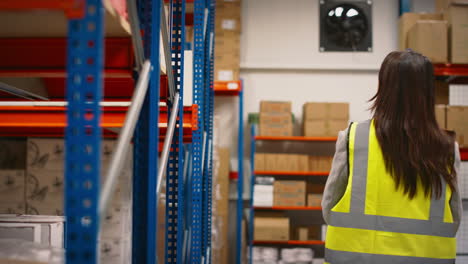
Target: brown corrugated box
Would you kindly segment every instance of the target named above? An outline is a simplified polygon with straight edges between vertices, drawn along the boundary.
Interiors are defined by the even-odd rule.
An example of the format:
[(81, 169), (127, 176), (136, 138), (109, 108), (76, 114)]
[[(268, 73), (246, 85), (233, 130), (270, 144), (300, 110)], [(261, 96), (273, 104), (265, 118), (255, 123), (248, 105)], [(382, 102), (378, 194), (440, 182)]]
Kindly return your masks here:
[(419, 20), (412, 26), (407, 35), (408, 47), (428, 57), (432, 62), (437, 63), (448, 63), (448, 27), (446, 21), (434, 20)]
[(449, 104), (449, 83), (444, 81), (437, 81), (436, 79), (435, 84), (435, 104), (442, 104), (446, 105)]
[(399, 50), (404, 50), (408, 48), (407, 35), (411, 28), (415, 25), (418, 20), (443, 20), (443, 15), (441, 14), (427, 13), (410, 13), (408, 12), (401, 15), (399, 21)]
[[(289, 218), (283, 217), (255, 217), (254, 222), (254, 240), (261, 241), (284, 241), (289, 240)], [(274, 230), (274, 232), (271, 231)]]
[(274, 193), (305, 193), (306, 191), (306, 182), (304, 181), (291, 181), (279, 180), (274, 182)]
[(255, 153), (254, 158), (254, 162), (255, 170), (258, 171), (264, 171), (266, 167), (265, 166), (265, 154), (261, 153)]
[(274, 192), (273, 201), (273, 205), (276, 206), (305, 206), (305, 192)]
[(463, 4), (468, 4), (468, 0), (436, 0), (435, 2), (436, 12), (444, 12), (450, 5)]
[(290, 116), (291, 111), (291, 107), (292, 103), (289, 101), (261, 101), (260, 104), (260, 112), (263, 113), (288, 113)]
[(304, 130), (303, 132), (304, 136), (311, 137), (336, 137), (340, 131), (346, 129), (348, 126), (348, 120), (306, 120), (303, 125)]
[(449, 52), (450, 62), (453, 63), (464, 64), (468, 63), (468, 2), (464, 1), (460, 1), (459, 4), (453, 4), (448, 7), (444, 13), (444, 18), (448, 21), (449, 27)]
[(468, 106), (447, 106), (447, 129), (452, 130), (456, 132), (457, 140), (461, 148), (462, 147), (468, 147)]
[(435, 114), (437, 122), (438, 123), (440, 128), (445, 129), (446, 129), (446, 109), (447, 109), (446, 105), (436, 105), (435, 108)]
[(308, 194), (307, 197), (307, 206), (312, 207), (317, 207), (321, 206), (321, 204), (323, 196), (322, 194)]
[(292, 119), (291, 113), (267, 113), (261, 112), (259, 115), (259, 135), (264, 136), (292, 136), (293, 132), (293, 128)]
[(303, 109), (303, 120), (327, 120), (331, 119), (336, 120), (344, 120), (349, 121), (349, 103), (326, 103), (310, 102), (304, 104)]
[(298, 155), (298, 171), (304, 172), (308, 172), (310, 170), (309, 167), (309, 159), (308, 155)]
[(296, 229), (297, 235), (297, 240), (301, 241), (305, 241), (309, 240), (309, 228), (307, 227), (299, 227)]
[(330, 171), (331, 169), (333, 159), (332, 157), (316, 156), (309, 156), (309, 169), (312, 171), (316, 171), (323, 172)]
[(277, 155), (275, 154), (265, 153), (264, 155), (265, 165), (265, 169), (269, 171), (276, 171), (278, 170), (277, 163)]

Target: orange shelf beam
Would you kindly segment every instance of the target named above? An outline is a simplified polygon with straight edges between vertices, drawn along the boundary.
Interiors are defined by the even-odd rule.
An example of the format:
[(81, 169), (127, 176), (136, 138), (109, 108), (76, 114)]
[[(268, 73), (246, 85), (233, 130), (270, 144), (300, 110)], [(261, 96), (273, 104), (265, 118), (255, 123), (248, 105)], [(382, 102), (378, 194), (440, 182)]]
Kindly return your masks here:
[(240, 81), (215, 81), (214, 84), (214, 89), (215, 95), (228, 96), (234, 96), (239, 94), (239, 93), (242, 89), (242, 82)]
[[(34, 136), (57, 137), (62, 137), (67, 124), (66, 119), (66, 107), (51, 107), (29, 106), (2, 106), (0, 109), (0, 136)], [(113, 134), (112, 129), (121, 128), (123, 125), (128, 107), (103, 107), (103, 111), (101, 119), (101, 126), (104, 132), (104, 135), (112, 137)], [(197, 116), (197, 105), (189, 107), (184, 107), (184, 141), (189, 142), (192, 136), (192, 131), (197, 128), (198, 123)], [(167, 109), (163, 106), (160, 110), (160, 118), (159, 122), (160, 134), (163, 138), (167, 130), (168, 116)]]
[(322, 207), (315, 207), (289, 206), (276, 206), (270, 207), (258, 206), (254, 206), (254, 209), (257, 210), (268, 210), (285, 211), (289, 211), (287, 210), (294, 211), (321, 211), (322, 209)]
[(329, 174), (329, 172), (298, 172), (278, 171), (254, 171), (255, 176), (256, 175), (275, 176), (284, 176), (282, 175), (289, 176), (328, 176)]
[(308, 141), (327, 142), (335, 142), (337, 139), (337, 137), (307, 137), (299, 136), (283, 137), (263, 136), (255, 136), (254, 139), (260, 141), (260, 140), (265, 141)]
[(253, 243), (255, 245), (325, 245), (325, 242), (323, 241), (318, 240), (304, 241), (293, 240), (283, 241), (262, 241), (254, 240)]
[(468, 64), (434, 64), (434, 72), (436, 76), (468, 76)]

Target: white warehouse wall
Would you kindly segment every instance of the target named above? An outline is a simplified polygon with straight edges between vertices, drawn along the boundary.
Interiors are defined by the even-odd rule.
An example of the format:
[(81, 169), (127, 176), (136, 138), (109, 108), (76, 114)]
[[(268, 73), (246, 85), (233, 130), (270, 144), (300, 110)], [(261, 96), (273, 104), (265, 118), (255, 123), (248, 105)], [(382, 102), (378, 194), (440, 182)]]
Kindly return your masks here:
[(350, 120), (360, 120), (369, 118), (367, 99), (372, 97), (376, 90), (378, 70), (383, 59), (391, 51), (397, 49), (397, 42), (398, 0), (373, 0), (373, 52), (344, 53), (340, 52), (319, 53), (319, 0), (243, 0), (241, 47), (241, 76), (244, 80), (245, 88), (245, 112), (258, 112), (260, 100), (288, 100), (293, 101), (293, 112), (300, 119), (302, 115), (302, 104), (307, 101), (345, 101), (350, 103)]

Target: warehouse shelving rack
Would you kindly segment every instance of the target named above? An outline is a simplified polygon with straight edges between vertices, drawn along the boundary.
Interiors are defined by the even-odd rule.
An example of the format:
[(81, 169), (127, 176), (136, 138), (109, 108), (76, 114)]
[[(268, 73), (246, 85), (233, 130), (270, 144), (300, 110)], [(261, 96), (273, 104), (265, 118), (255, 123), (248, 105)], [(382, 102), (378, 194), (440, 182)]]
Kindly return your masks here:
[(237, 180), (237, 193), (236, 216), (236, 250), (235, 263), (240, 264), (242, 263), (242, 222), (244, 214), (243, 194), (244, 192), (243, 188), (244, 182), (244, 166), (243, 162), (244, 152), (244, 125), (243, 118), (244, 112), (243, 103), (243, 82), (241, 81), (215, 81), (214, 86), (214, 92), (216, 96), (237, 96), (239, 101), (238, 102), (238, 170), (237, 174), (233, 174)]
[(250, 145), (250, 156), (252, 171), (250, 186), (251, 193), (250, 194), (250, 201), (248, 231), (248, 242), (249, 250), (248, 263), (252, 263), (253, 255), (252, 257), (253, 246), (316, 246), (323, 247), (326, 242), (319, 240), (300, 241), (298, 240), (272, 241), (260, 241), (254, 239), (254, 223), (255, 211), (294, 211), (321, 212), (322, 208), (318, 207), (300, 206), (302, 207), (292, 206), (273, 206), (269, 207), (263, 206), (253, 206), (255, 180), (256, 176), (271, 176), (285, 178), (295, 178), (299, 177), (304, 178), (316, 177), (321, 178), (329, 176), (329, 172), (311, 171), (307, 172), (271, 171), (258, 171), (254, 169), (255, 165), (254, 158), (258, 142), (281, 143), (302, 143), (309, 142), (329, 144), (334, 144), (338, 138), (334, 137), (316, 137), (294, 136), (257, 136), (257, 126), (252, 124), (250, 131), (251, 140)]
[[(113, 187), (112, 180), (100, 188), (100, 165), (99, 150), (102, 136), (115, 138), (120, 129), (117, 147), (112, 160), (110, 174), (116, 175), (135, 128), (134, 145), (134, 171), (132, 253), (134, 263), (186, 263), (187, 256), (191, 263), (211, 263), (211, 207), (213, 87), (214, 22), (215, 0), (172, 0), (169, 5), (169, 26), (165, 25), (166, 19), (162, 0), (121, 1), (95, 0), (23, 0), (0, 2), (0, 10), (25, 11), (29, 9), (49, 9), (65, 11), (68, 21), (68, 36), (57, 38), (0, 39), (0, 77), (42, 77), (48, 85), (51, 102), (38, 101), (26, 102), (2, 94), (8, 101), (0, 104), (0, 136), (14, 136), (66, 137), (65, 197), (67, 225), (65, 237), (67, 263), (98, 263), (98, 239), (100, 218)], [(183, 86), (185, 31), (186, 21), (194, 24), (195, 32), (194, 59), (194, 105), (187, 107), (182, 106)], [(119, 21), (124, 21), (134, 34), (128, 37), (104, 38), (104, 9), (115, 8)], [(157, 228), (157, 206), (167, 159), (166, 214), (165, 245), (157, 245)], [(157, 260), (156, 247), (165, 247), (165, 258)], [(195, 4), (194, 14), (185, 14), (186, 2)], [(191, 150), (190, 160), (185, 156), (183, 143), (188, 143)], [(165, 63), (160, 54), (160, 32), (164, 53)], [(138, 77), (135, 90), (132, 77)], [(159, 70), (164, 63), (168, 72)], [(16, 96), (21, 90), (13, 89)], [(191, 171), (184, 169), (191, 164)], [(132, 102), (127, 101), (133, 95)]]

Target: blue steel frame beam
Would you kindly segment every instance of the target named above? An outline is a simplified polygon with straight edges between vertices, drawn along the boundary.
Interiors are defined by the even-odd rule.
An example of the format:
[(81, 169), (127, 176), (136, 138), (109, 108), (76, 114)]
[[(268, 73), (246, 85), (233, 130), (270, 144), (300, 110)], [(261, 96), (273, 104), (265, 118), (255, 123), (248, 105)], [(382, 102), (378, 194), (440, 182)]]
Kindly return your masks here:
[(132, 237), (132, 262), (135, 264), (143, 264), (141, 263), (154, 264), (158, 261), (156, 260), (157, 214), (157, 201), (158, 197), (156, 192), (158, 160), (158, 144), (159, 132), (158, 128), (159, 118), (160, 72), (159, 43), (159, 37), (161, 9), (161, 0), (138, 0), (138, 7), (139, 15), (141, 22), (141, 28), (144, 32), (144, 49), (145, 57), (150, 59), (152, 70), (150, 74), (150, 80), (147, 94), (141, 111), (134, 138), (134, 147), (133, 214)]
[[(168, 164), (166, 182), (167, 189), (166, 194), (166, 252), (165, 263), (174, 263), (181, 264), (183, 259), (184, 232), (185, 228), (184, 214), (185, 210), (184, 191), (184, 177), (183, 173), (184, 169), (183, 162), (184, 157), (183, 146), (183, 83), (184, 61), (185, 33), (185, 0), (172, 0), (170, 4), (171, 50), (171, 54), (172, 68), (166, 71), (172, 70), (174, 78), (176, 91), (180, 94), (178, 107), (170, 111), (178, 111), (178, 117), (169, 157)], [(168, 107), (173, 107), (170, 101)]]
[(100, 184), (100, 163), (101, 131), (100, 125), (101, 111), (99, 104), (102, 98), (104, 47), (104, 23), (103, 19), (104, 11), (101, 0), (86, 0), (84, 19), (71, 19), (68, 24), (67, 77), (67, 98), (68, 102), (67, 115), (68, 124), (66, 130), (65, 198), (66, 232), (65, 236), (66, 244), (66, 264), (91, 263), (98, 263), (98, 249), (99, 219), (98, 208)]
[(190, 242), (189, 263), (197, 264), (201, 263), (202, 253), (202, 230), (203, 198), (202, 190), (203, 188), (203, 174), (202, 170), (203, 150), (204, 118), (204, 73), (205, 67), (204, 31), (205, 9), (205, 0), (194, 0), (194, 36), (193, 59), (193, 104), (199, 105), (197, 114), (198, 120), (198, 125), (192, 136), (192, 164), (191, 187), (191, 215)]

